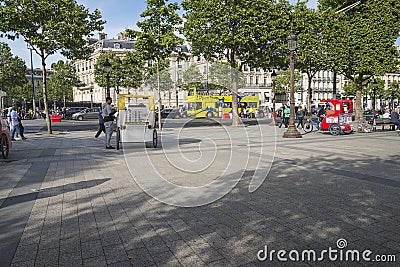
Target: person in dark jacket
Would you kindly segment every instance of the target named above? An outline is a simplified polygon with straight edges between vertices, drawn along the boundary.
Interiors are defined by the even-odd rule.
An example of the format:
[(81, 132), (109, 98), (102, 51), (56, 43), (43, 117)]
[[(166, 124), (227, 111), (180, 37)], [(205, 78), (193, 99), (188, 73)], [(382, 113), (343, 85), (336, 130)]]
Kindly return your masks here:
[(304, 109), (300, 106), (299, 107), (296, 113), (296, 114), (298, 121), (297, 128), (301, 125), (302, 128), (304, 128), (304, 118), (306, 114)]
[(98, 138), (102, 131), (103, 132), (105, 133), (105, 128), (103, 116), (102, 110), (101, 109), (98, 113), (98, 117), (99, 129), (96, 134), (95, 137), (96, 138)]
[(391, 123), (392, 123), (397, 126), (397, 131), (400, 131), (400, 127), (399, 114), (399, 110), (397, 107), (391, 114)]

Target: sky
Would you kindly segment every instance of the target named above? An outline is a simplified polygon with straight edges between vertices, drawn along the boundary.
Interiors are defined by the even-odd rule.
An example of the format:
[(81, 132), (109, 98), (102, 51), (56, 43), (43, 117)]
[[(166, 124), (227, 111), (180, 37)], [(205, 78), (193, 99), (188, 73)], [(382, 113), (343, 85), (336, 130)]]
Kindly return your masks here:
[[(107, 34), (109, 38), (115, 38), (119, 32), (123, 32), (127, 28), (136, 28), (136, 22), (141, 20), (140, 15), (146, 8), (146, 1), (144, 0), (77, 0), (77, 3), (83, 5), (92, 12), (96, 9), (101, 10), (102, 18), (106, 21), (103, 32)], [(26, 44), (21, 39), (13, 41), (1, 38), (0, 41), (8, 43), (13, 54), (25, 60), (27, 67), (30, 68), (30, 53)], [(46, 62), (47, 66), (50, 67), (51, 63), (56, 62), (61, 59), (65, 61), (65, 58), (58, 54), (49, 56)], [(34, 52), (33, 57), (33, 64), (34, 68), (41, 67), (40, 59)], [(317, 0), (309, 0), (309, 7), (314, 8), (317, 6)], [(179, 0), (173, 0), (169, 2), (182, 2)], [(298, 2), (296, 0), (288, 0), (292, 3)], [(400, 44), (400, 38), (396, 43)], [(97, 33), (93, 36), (97, 38)]]

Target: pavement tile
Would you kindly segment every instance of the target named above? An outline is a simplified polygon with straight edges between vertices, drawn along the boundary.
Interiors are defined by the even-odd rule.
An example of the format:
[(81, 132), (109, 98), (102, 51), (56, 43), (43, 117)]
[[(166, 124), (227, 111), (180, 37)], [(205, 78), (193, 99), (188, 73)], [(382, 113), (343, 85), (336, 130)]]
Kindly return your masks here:
[(107, 267), (107, 263), (104, 256), (97, 256), (95, 257), (83, 259), (83, 267)]
[(108, 264), (116, 263), (128, 260), (128, 256), (122, 244), (113, 244), (115, 245), (108, 246), (104, 246), (103, 248), (107, 263)]
[(84, 259), (96, 257), (104, 255), (104, 253), (102, 245), (100, 241), (101, 240), (92, 240), (94, 241), (82, 242), (81, 245), (82, 258)]
[(14, 262), (9, 266), (12, 267), (34, 267), (35, 265), (35, 260), (27, 260), (29, 261), (18, 262)]
[(59, 261), (59, 249), (57, 248), (52, 248), (54, 249), (49, 249), (39, 250), (37, 254), (35, 265), (36, 266), (57, 266)]
[(127, 251), (127, 254), (129, 259), (133, 266), (150, 266), (155, 265), (155, 261), (154, 260), (146, 248), (137, 248), (139, 249), (135, 249)]
[(33, 244), (29, 245), (19, 245), (14, 256), (13, 263), (19, 262), (23, 262), (36, 259), (35, 258), (38, 250), (38, 244)]
[(60, 253), (59, 260), (59, 266), (81, 266), (82, 264), (81, 252), (77, 253), (64, 253), (66, 254)]

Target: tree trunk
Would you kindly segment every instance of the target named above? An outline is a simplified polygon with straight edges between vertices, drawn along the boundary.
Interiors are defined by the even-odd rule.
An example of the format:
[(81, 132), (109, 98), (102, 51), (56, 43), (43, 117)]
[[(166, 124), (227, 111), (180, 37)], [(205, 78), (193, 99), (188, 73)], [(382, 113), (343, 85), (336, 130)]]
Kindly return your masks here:
[(362, 104), (362, 84), (358, 80), (354, 80), (356, 81), (356, 98), (355, 107), (356, 105), (355, 114), (355, 121), (359, 123), (362, 116), (363, 107)]
[(307, 107), (307, 111), (310, 112), (311, 112), (311, 108), (312, 96), (312, 90), (311, 86), (312, 80), (312, 76), (308, 73), (307, 72), (308, 78), (308, 92)]
[(238, 98), (237, 77), (235, 59), (235, 51), (231, 50), (230, 57), (231, 72), (232, 86), (232, 126), (237, 126), (239, 125), (238, 106)]
[(45, 57), (44, 59), (43, 52), (41, 57), (42, 65), (42, 77), (43, 87), (42, 85), (43, 91), (44, 110), (46, 118), (47, 130), (48, 134), (52, 134), (51, 124), (51, 120), (49, 114), (48, 106), (47, 101), (47, 95), (46, 88), (47, 90), (46, 70)]

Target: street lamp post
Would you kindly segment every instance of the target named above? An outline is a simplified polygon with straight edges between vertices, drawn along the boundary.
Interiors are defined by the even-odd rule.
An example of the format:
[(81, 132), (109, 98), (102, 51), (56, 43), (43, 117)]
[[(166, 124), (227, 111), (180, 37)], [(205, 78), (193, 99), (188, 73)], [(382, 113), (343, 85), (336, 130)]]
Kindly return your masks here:
[(110, 97), (110, 90), (109, 79), (110, 79), (109, 75), (111, 71), (111, 65), (107, 58), (104, 64), (103, 63), (104, 70), (106, 73), (106, 97)]
[(295, 109), (294, 88), (294, 63), (295, 51), (297, 47), (297, 36), (291, 30), (291, 32), (287, 39), (288, 43), (288, 48), (290, 52), (290, 114), (289, 127), (288, 129), (283, 135), (284, 138), (300, 138), (302, 137), (300, 133), (295, 126)]
[(276, 108), (275, 91), (275, 83), (277, 75), (277, 74), (274, 69), (272, 73), (271, 72), (272, 88), (272, 95), (271, 93), (272, 101), (272, 120), (274, 127), (276, 124), (276, 119), (275, 112)]
[(90, 91), (91, 99), (91, 109), (93, 109), (93, 90), (91, 87)]
[(31, 72), (31, 76), (32, 98), (32, 102), (33, 118), (36, 118), (36, 109), (35, 96), (35, 92), (34, 79), (33, 64), (32, 47), (29, 47), (30, 53)]
[(374, 79), (373, 86), (373, 100), (372, 107), (375, 112), (376, 109), (376, 97), (377, 83), (376, 79)]

